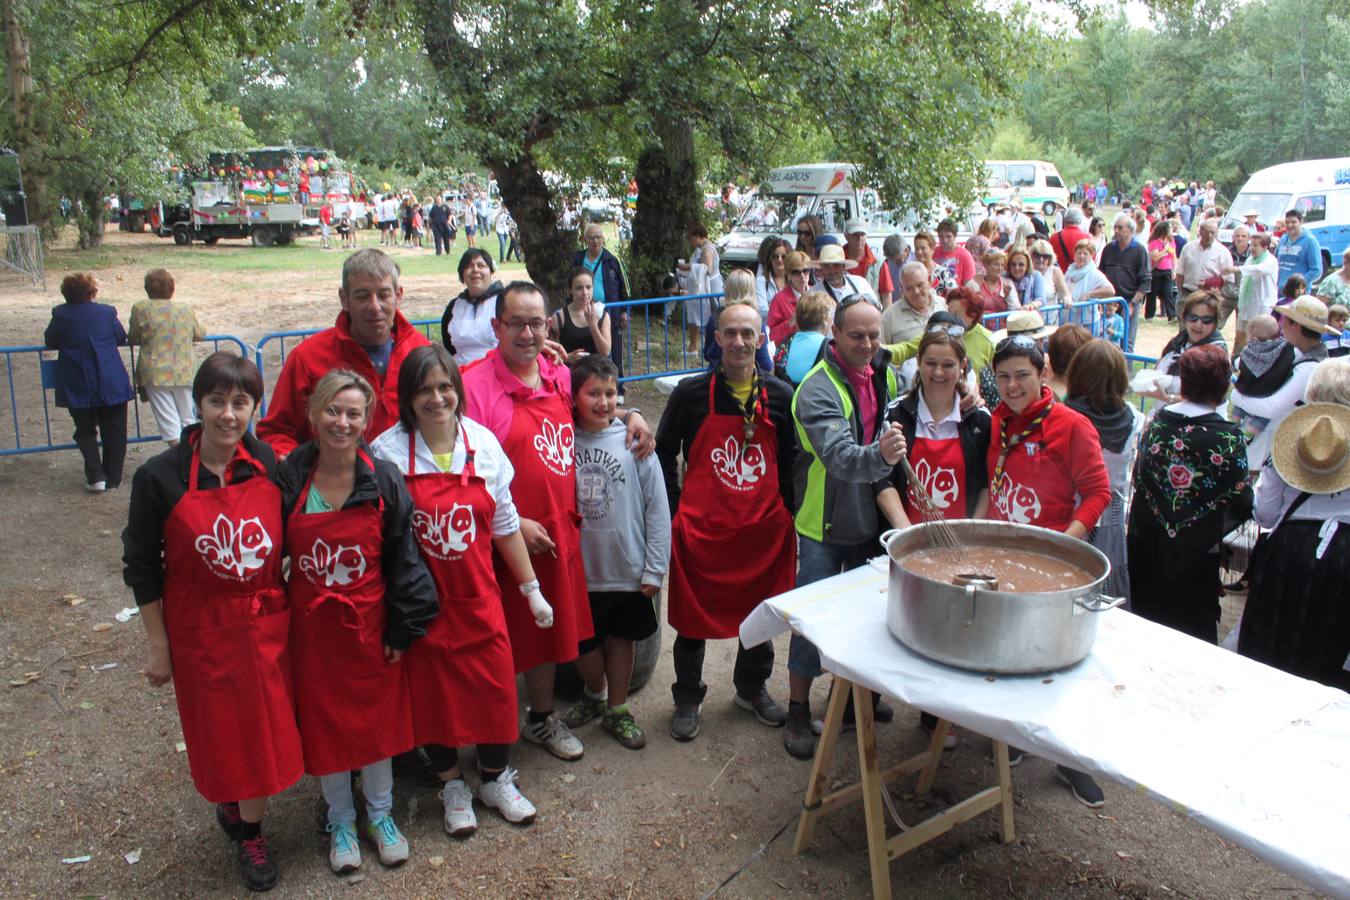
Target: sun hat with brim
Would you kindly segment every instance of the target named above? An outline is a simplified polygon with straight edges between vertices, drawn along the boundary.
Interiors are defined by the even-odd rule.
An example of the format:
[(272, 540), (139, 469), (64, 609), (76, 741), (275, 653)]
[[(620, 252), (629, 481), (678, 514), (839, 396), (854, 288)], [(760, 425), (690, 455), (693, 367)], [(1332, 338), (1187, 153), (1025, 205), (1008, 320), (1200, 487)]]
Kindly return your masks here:
[(1259, 212), (1255, 209), (1250, 209), (1243, 213), (1243, 218), (1250, 218), (1259, 216)]
[(1312, 403), (1297, 408), (1285, 417), (1277, 429), (1273, 440), (1272, 458), (1276, 471), (1287, 484), (1299, 491), (1317, 495), (1334, 493), (1350, 488), (1350, 407), (1335, 403)]
[(1009, 337), (1023, 336), (1039, 339), (1047, 336), (1056, 330), (1056, 326), (1046, 324), (1041, 314), (1035, 310), (1018, 310), (1009, 314), (1006, 320), (1005, 327), (991, 335), (995, 344)]
[(1311, 295), (1303, 295), (1286, 305), (1278, 307), (1279, 315), (1287, 317), (1306, 328), (1326, 334), (1339, 335), (1340, 331), (1328, 324), (1328, 308), (1324, 302)]
[(866, 234), (868, 230), (866, 222), (859, 218), (851, 218), (845, 223), (844, 234), (847, 235), (858, 233)]
[(856, 265), (856, 261), (847, 259), (845, 253), (844, 248), (836, 244), (831, 244), (820, 249), (820, 254), (816, 264), (820, 265), (839, 264), (852, 266)]

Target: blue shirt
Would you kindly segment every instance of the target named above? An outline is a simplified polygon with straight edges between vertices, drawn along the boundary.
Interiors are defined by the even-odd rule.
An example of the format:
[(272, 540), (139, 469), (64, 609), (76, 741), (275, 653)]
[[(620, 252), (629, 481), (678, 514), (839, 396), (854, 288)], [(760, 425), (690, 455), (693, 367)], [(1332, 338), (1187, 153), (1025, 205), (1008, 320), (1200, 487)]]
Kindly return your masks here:
[(581, 265), (592, 273), (593, 287), (593, 301), (605, 303), (606, 297), (603, 274), (600, 270), (603, 255), (593, 261), (583, 255)]
[(1291, 240), (1288, 233), (1281, 237), (1276, 250), (1278, 265), (1278, 276), (1277, 287), (1282, 291), (1291, 274), (1299, 274), (1303, 276), (1309, 289), (1321, 274), (1322, 268), (1320, 245), (1313, 235), (1305, 231), (1297, 240)]

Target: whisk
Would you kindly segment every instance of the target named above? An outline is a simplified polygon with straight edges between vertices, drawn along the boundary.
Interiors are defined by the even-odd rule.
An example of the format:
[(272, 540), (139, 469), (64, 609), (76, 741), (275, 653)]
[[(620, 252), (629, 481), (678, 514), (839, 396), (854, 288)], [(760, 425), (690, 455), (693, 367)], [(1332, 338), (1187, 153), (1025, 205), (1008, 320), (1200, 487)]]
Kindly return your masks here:
[[(935, 550), (951, 552), (963, 569), (972, 568), (964, 551), (964, 543), (933, 500), (926, 485), (919, 479), (906, 456), (901, 463), (913, 496), (917, 501), (923, 519), (929, 526), (927, 532), (931, 545)], [(965, 571), (956, 576), (957, 583), (978, 582), (997, 585), (995, 577), (987, 574)]]

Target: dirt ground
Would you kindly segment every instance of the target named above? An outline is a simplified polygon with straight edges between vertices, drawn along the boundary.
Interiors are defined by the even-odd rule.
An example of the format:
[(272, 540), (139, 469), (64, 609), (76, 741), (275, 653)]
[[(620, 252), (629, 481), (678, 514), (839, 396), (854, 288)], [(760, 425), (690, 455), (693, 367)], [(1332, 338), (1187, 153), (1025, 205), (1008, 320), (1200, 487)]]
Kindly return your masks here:
[[(119, 624), (113, 615), (133, 602), (120, 580), (120, 530), (125, 523), (127, 491), (91, 496), (82, 491), (77, 454), (67, 451), (0, 460), (0, 540), (0, 672), (9, 686), (0, 688), (0, 859), (0, 896), (217, 897), (244, 895), (229, 846), (189, 780), (171, 688), (151, 689), (140, 675), (143, 633), (137, 620)], [(783, 753), (780, 732), (768, 730), (731, 704), (731, 642), (709, 645), (706, 676), (710, 687), (701, 737), (685, 745), (669, 739), (670, 631), (653, 681), (631, 701), (651, 740), (645, 751), (629, 752), (592, 727), (580, 731), (588, 752), (578, 763), (562, 763), (530, 744), (512, 751), (523, 791), (541, 810), (535, 826), (519, 830), (481, 809), (479, 834), (460, 843), (444, 835), (435, 790), (400, 781), (396, 787), (396, 816), (413, 844), (412, 860), (402, 868), (383, 871), (369, 852), (361, 875), (338, 882), (326, 867), (327, 840), (313, 824), (317, 784), (309, 778), (274, 801), (265, 826), (283, 874), (276, 896), (383, 896), (703, 897), (719, 888), (724, 897), (866, 896), (870, 889), (860, 807), (825, 819), (809, 852), (794, 857), (790, 842), (809, 766)], [(1001, 846), (992, 814), (982, 815), (891, 865), (895, 896), (906, 897), (1222, 897), (1315, 896), (1299, 882), (1152, 800), (1106, 783), (1107, 806), (1088, 811), (1055, 781), (1052, 765), (1030, 757), (1015, 772), (1018, 840)], [(191, 300), (207, 328), (254, 340), (267, 330), (327, 325), (336, 311), (335, 278), (298, 273), (240, 279), (183, 269), (178, 294)], [(901, 817), (910, 822), (992, 781), (989, 741), (962, 731), (960, 747), (948, 754), (930, 802), (909, 797), (912, 780), (895, 791)], [(59, 296), (0, 275), (0, 345), (34, 343)], [(879, 729), (882, 760), (896, 760), (923, 747), (915, 710), (897, 704), (895, 723)], [(432, 317), (459, 287), (452, 275), (407, 279), (410, 318)], [(96, 273), (124, 317), (139, 294), (143, 268), (113, 265)], [(836, 776), (841, 782), (857, 775), (855, 743), (848, 735), (841, 741)], [(786, 640), (781, 638), (771, 692), (786, 701)], [(160, 446), (144, 443), (130, 448), (127, 476)], [(644, 386), (635, 392), (643, 408), (660, 410), (655, 392)], [(48, 258), (53, 289), (62, 273), (60, 251)], [(818, 681), (812, 704), (823, 712), (827, 683)]]

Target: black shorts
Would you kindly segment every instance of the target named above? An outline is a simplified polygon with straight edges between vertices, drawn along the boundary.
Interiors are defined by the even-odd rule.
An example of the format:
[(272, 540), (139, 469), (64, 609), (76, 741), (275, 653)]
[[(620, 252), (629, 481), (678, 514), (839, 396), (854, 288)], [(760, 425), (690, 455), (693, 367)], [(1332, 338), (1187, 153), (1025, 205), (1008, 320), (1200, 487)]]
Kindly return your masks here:
[(588, 593), (595, 635), (579, 644), (578, 652), (582, 655), (601, 646), (607, 636), (639, 641), (655, 633), (658, 626), (655, 609), (655, 598), (646, 597), (640, 592), (593, 592)]

